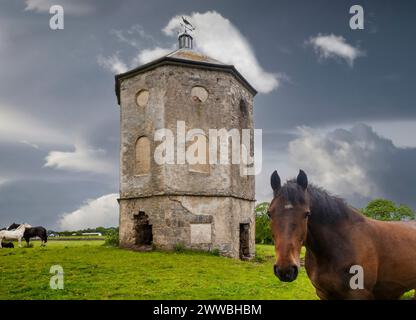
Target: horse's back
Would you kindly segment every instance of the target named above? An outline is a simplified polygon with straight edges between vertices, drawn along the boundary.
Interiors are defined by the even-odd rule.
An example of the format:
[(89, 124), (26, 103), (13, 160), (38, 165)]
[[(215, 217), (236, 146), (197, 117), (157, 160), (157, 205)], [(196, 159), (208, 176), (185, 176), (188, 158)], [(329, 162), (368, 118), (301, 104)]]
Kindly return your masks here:
[(401, 249), (412, 252), (416, 255), (416, 246), (414, 245), (416, 242), (416, 221), (378, 221), (372, 220), (371, 223), (377, 231), (378, 237), (373, 240), (381, 243), (385, 247), (393, 248), (397, 249)]
[(0, 237), (1, 239), (12, 240), (16, 240), (22, 237), (22, 234), (19, 232), (15, 230), (11, 231), (7, 230), (2, 230), (4, 231), (0, 231)]
[(416, 222), (412, 221), (404, 222), (391, 222), (373, 221), (372, 224), (377, 230), (378, 236), (372, 240), (377, 246), (379, 264), (378, 271), (379, 279), (387, 286), (392, 287), (396, 285), (400, 287), (405, 284), (410, 286), (408, 289), (414, 289), (416, 285)]
[(399, 236), (398, 238), (408, 237), (416, 239), (416, 221), (379, 221), (373, 220), (373, 224), (375, 224), (377, 228), (380, 228), (387, 235), (391, 234), (395, 234)]
[(33, 227), (26, 229), (24, 238), (25, 237), (27, 239), (38, 236), (39, 237), (43, 240), (46, 241), (47, 239), (47, 231), (44, 227), (40, 226), (36, 226), (38, 227)]
[(416, 221), (407, 221), (402, 223), (408, 224), (407, 225), (407, 226), (412, 228), (416, 230)]

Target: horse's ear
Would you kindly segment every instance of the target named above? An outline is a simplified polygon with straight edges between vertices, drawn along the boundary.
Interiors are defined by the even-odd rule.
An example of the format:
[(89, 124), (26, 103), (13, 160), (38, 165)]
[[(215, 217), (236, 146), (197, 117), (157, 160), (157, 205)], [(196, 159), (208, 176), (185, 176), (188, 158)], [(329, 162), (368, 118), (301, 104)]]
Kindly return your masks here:
[(297, 178), (297, 184), (301, 186), (305, 191), (308, 185), (308, 179), (306, 173), (302, 170), (300, 170), (298, 175)]
[(271, 178), (271, 186), (275, 194), (281, 187), (281, 181), (279, 176), (276, 170), (272, 173)]

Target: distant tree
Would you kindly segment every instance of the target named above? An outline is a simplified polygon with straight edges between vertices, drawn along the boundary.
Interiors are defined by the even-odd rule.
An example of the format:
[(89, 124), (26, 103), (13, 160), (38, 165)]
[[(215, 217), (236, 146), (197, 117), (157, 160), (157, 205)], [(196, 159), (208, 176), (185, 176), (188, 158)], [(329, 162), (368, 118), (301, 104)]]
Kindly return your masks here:
[(393, 202), (389, 200), (384, 199), (376, 199), (370, 202), (367, 207), (361, 210), (363, 214), (367, 216), (377, 220), (390, 221), (411, 220), (415, 219), (415, 214), (413, 210), (409, 207), (402, 204), (398, 206)]
[(113, 232), (118, 230), (118, 227), (111, 227), (107, 228), (103, 227), (99, 227), (95, 228), (90, 228), (79, 230), (67, 231), (69, 230), (59, 232), (55, 232), (55, 234), (59, 234), (61, 236), (71, 236), (74, 234), (80, 236), (84, 233), (94, 233), (98, 232), (105, 236), (109, 234), (111, 234), (115, 233)]
[(95, 230), (95, 232), (98, 232), (102, 234), (102, 235), (106, 235), (110, 232), (111, 232), (112, 229), (111, 228), (97, 227)]
[(117, 247), (119, 244), (119, 228), (111, 228), (111, 231), (108, 231), (107, 234), (105, 238), (105, 245)]
[(268, 215), (268, 213), (269, 203), (265, 202), (258, 204), (255, 209), (256, 215), (256, 235), (255, 237), (256, 243), (263, 244), (272, 244), (273, 240), (270, 227), (270, 221)]

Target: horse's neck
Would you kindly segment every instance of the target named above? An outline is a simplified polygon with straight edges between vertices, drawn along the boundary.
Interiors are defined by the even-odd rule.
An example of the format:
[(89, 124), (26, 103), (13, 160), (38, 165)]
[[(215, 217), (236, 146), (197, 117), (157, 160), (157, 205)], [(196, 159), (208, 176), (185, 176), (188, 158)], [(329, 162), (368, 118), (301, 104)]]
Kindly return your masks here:
[(305, 245), (306, 249), (313, 253), (317, 258), (321, 257), (325, 259), (335, 256), (339, 256), (340, 249), (345, 253), (351, 250), (351, 242), (352, 240), (349, 231), (353, 224), (359, 221), (363, 221), (362, 217), (351, 208), (346, 216), (332, 222), (328, 223), (319, 219), (314, 220), (312, 217), (308, 222), (308, 228), (307, 237)]
[(332, 248), (335, 240), (338, 244), (339, 239), (335, 239), (336, 236), (331, 229), (331, 225), (327, 225), (315, 224), (309, 221), (308, 226), (307, 236), (305, 246), (307, 250), (314, 254), (314, 256), (320, 257), (318, 256), (327, 257), (332, 256), (333, 252)]
[(23, 225), (19, 226), (16, 230), (15, 229), (16, 233), (20, 234), (23, 234), (25, 230), (25, 227), (26, 226)]

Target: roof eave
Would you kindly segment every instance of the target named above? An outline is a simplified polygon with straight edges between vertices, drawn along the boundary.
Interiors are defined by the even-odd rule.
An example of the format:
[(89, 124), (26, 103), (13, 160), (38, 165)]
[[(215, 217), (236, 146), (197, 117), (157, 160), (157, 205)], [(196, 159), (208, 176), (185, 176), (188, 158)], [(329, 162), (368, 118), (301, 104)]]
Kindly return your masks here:
[(115, 88), (117, 99), (118, 104), (120, 105), (120, 85), (121, 81), (129, 78), (133, 76), (156, 68), (160, 66), (167, 65), (176, 65), (189, 66), (197, 68), (201, 68), (205, 69), (223, 71), (229, 72), (235, 76), (237, 80), (245, 86), (250, 92), (254, 97), (257, 93), (257, 90), (240, 74), (236, 68), (232, 65), (215, 64), (201, 61), (197, 61), (187, 60), (170, 57), (165, 56), (136, 68), (121, 74), (115, 75)]

